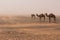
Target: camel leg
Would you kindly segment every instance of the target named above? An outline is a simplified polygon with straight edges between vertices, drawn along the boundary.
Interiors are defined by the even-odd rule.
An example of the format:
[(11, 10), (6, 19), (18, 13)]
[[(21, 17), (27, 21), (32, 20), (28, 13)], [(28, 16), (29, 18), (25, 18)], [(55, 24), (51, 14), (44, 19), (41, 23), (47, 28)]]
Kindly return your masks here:
[(40, 18), (40, 23), (41, 21), (41, 16)]
[(33, 16), (30, 17), (33, 18)]
[(34, 15), (34, 20), (36, 18)]
[(35, 19), (35, 16), (31, 16), (32, 19)]
[(54, 18), (54, 22), (56, 22), (56, 18)]
[(51, 22), (51, 18), (49, 16), (49, 24)]
[(44, 18), (44, 23), (45, 21), (45, 16)]

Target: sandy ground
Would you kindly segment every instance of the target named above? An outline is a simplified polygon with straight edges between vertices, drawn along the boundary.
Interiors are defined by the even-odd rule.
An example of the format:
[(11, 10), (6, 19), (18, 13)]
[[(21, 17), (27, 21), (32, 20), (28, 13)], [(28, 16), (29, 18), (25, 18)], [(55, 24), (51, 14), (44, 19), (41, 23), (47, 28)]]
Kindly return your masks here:
[(18, 24), (14, 24), (10, 25), (12, 24), (7, 25), (9, 24), (0, 25), (0, 30), (2, 30), (7, 29), (5, 30), (9, 29), (7, 30), (13, 29), (17, 29), (24, 30), (25, 32), (25, 30), (29, 32), (29, 31), (38, 33), (41, 32), (39, 33), (43, 32), (47, 33), (54, 32), (56, 33), (60, 31), (60, 24), (58, 23), (59, 24), (55, 23), (25, 23), (21, 24), (22, 23)]
[[(35, 22), (36, 20), (33, 22), (29, 18), (30, 21), (27, 22), (25, 23), (8, 24), (8, 23), (7, 24), (0, 24), (0, 40), (60, 40), (60, 23), (48, 23), (48, 22), (46, 22), (44, 23), (44, 22), (41, 23), (40, 22)], [(20, 22), (18, 21), (18, 22)], [(27, 19), (28, 19), (28, 18)], [(2, 21), (3, 22), (3, 21)], [(23, 22), (23, 21), (22, 21)], [(25, 21), (24, 22), (25, 22)], [(60, 22), (60, 21), (59, 21)], [(13, 23), (13, 22), (12, 22)]]
[(10, 25), (9, 23), (9, 25), (5, 24), (4, 25), (0, 25), (0, 40), (60, 40), (60, 24), (58, 23), (59, 24), (55, 23), (25, 23), (21, 24), (22, 23), (18, 24), (14, 24)]

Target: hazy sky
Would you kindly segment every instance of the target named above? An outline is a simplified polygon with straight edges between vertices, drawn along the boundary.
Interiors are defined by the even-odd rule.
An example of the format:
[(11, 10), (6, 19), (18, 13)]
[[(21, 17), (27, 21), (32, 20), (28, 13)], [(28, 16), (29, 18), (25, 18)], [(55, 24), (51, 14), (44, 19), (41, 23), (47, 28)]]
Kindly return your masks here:
[(40, 13), (38, 14), (42, 13), (46, 13), (44, 12), (51, 13), (52, 12), (58, 15), (60, 15), (60, 0), (0, 0), (0, 15), (12, 15), (10, 14), (15, 15), (28, 15), (33, 13), (37, 14), (35, 13)]

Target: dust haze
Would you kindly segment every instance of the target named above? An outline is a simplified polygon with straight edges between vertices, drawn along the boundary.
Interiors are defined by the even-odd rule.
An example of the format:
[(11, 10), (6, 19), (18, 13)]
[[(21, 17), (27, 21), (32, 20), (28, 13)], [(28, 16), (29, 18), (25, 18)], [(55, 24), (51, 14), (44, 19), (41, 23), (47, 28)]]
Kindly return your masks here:
[[(60, 40), (60, 6), (59, 3), (60, 5), (60, 0), (0, 0), (0, 40)], [(53, 18), (51, 20), (48, 18)], [(48, 15), (45, 15), (46, 12)], [(49, 14), (52, 13), (54, 14)], [(41, 16), (41, 20), (40, 18)], [(45, 17), (45, 21), (44, 19)], [(36, 15), (37, 14), (39, 15)], [(52, 22), (49, 22), (50, 21)]]

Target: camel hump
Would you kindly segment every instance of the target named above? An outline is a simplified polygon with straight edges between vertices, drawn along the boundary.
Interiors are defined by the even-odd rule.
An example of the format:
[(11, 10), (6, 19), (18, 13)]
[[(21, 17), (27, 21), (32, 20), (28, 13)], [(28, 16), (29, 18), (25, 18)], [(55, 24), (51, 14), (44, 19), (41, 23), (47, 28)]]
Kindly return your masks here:
[(46, 15), (42, 14), (40, 15), (44, 17)]
[(34, 16), (36, 15), (32, 14), (30, 15)]
[(56, 16), (52, 13), (51, 12), (50, 16), (56, 18)]

